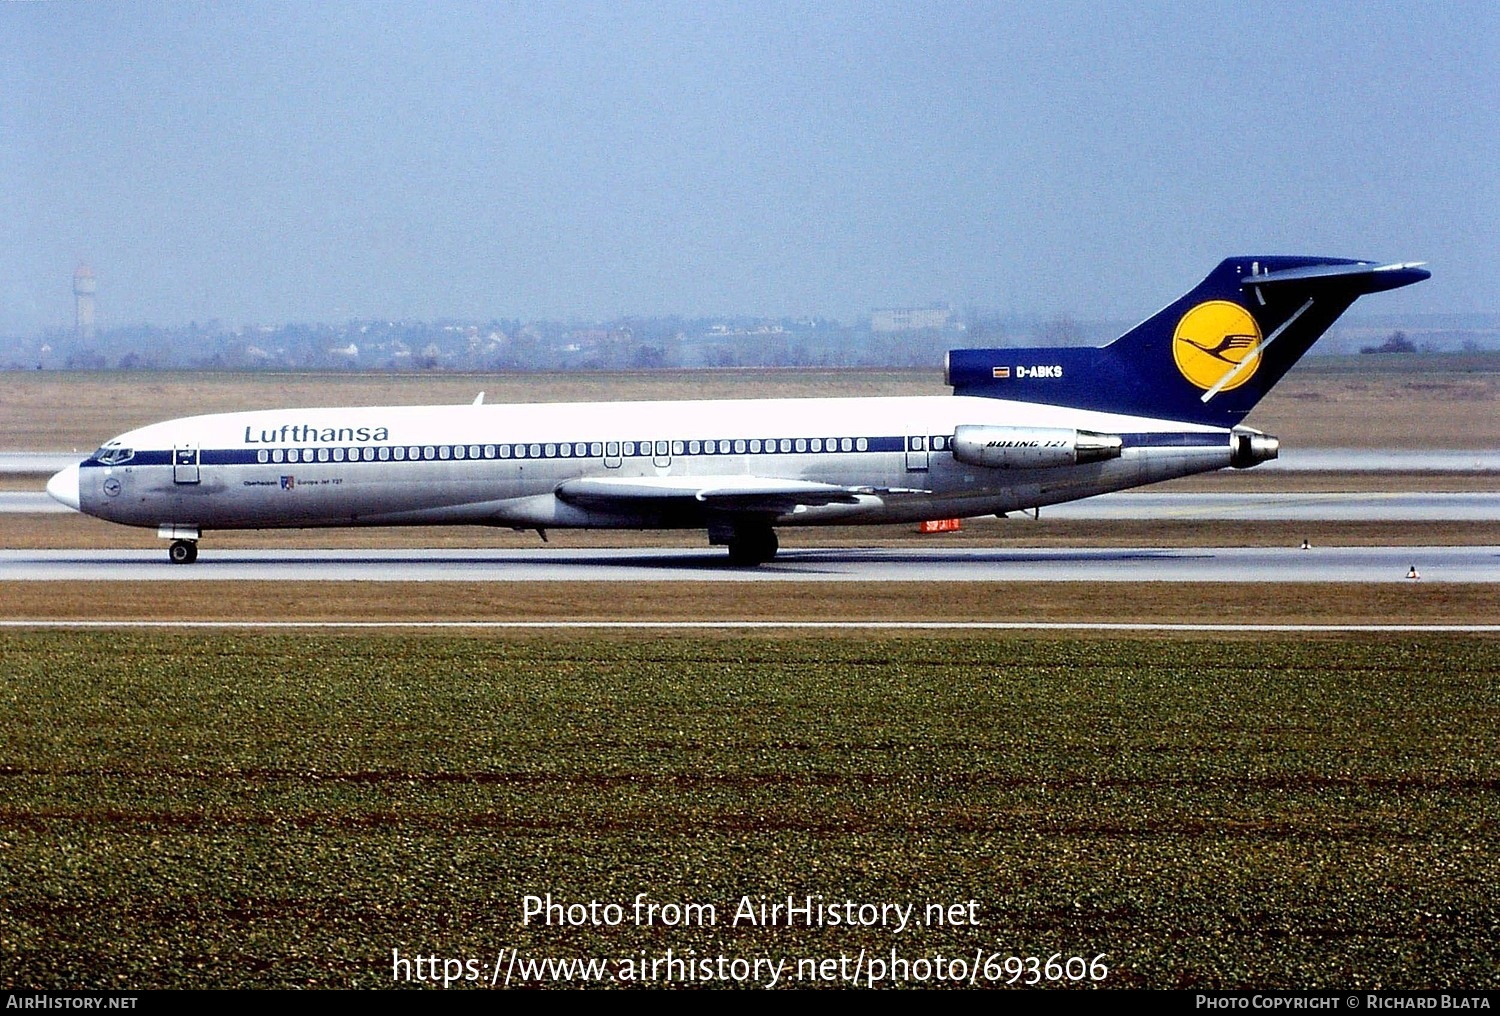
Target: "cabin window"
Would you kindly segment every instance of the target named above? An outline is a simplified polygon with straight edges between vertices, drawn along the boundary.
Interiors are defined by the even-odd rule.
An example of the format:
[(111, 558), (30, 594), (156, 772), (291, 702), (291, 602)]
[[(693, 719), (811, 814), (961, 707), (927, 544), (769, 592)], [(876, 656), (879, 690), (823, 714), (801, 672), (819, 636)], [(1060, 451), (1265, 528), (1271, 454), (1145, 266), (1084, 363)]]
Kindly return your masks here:
[(465, 447), (461, 445), (454, 447), (453, 452), (456, 459), (465, 459)]
[(738, 454), (744, 454), (747, 449), (747, 442), (743, 439), (737, 439), (734, 443), (734, 451)]
[(791, 441), (788, 439), (781, 439), (779, 443), (780, 451), (783, 453), (787, 453), (791, 451)]
[(589, 454), (594, 457), (599, 457), (603, 455), (603, 442), (591, 442), (589, 450)]
[(619, 457), (621, 453), (621, 447), (619, 442), (611, 441), (606, 444), (606, 455), (612, 458)]
[(688, 448), (689, 454), (695, 455), (699, 454), (701, 447), (699, 440), (693, 440), (689, 442)]
[(807, 439), (796, 439), (795, 444), (795, 450), (799, 453), (803, 453), (807, 451)]
[(549, 443), (545, 445), (545, 457), (550, 458), (555, 457), (557, 453), (556, 445), (553, 443)]
[(398, 446), (393, 449), (394, 459), (398, 461), (403, 461), (406, 456), (406, 450), (405, 446)]
[(868, 439), (861, 437), (856, 440), (856, 450), (862, 452), (868, 450)]
[(672, 455), (680, 455), (684, 454), (684, 443), (679, 440), (672, 442)]
[(364, 461), (373, 461), (375, 458), (375, 449), (371, 447), (364, 448), (362, 453)]
[(941, 451), (945, 449), (946, 445), (946, 438), (942, 436), (935, 436), (932, 440), (932, 449), (936, 451)]
[(468, 451), (468, 457), (471, 459), (475, 459), (480, 457), (480, 451), (479, 446), (475, 445), (473, 446), (469, 446)]
[(844, 452), (848, 452), (852, 450), (853, 446), (851, 439), (847, 438), (843, 438), (840, 443), (840, 449)]
[(333, 460), (336, 462), (342, 462), (345, 458), (345, 449), (341, 447), (333, 449)]
[(542, 453), (540, 444), (530, 444), (528, 447), (528, 455), (532, 458), (540, 458)]
[(408, 449), (408, 458), (412, 460), (416, 460), (421, 458), (420, 449), (417, 447), (412, 447)]
[(263, 449), (257, 451), (257, 461), (261, 463), (266, 463), (268, 460), (268, 452)]
[(818, 453), (822, 451), (822, 443), (821, 439), (815, 438), (811, 440), (811, 452)]
[(665, 456), (669, 454), (668, 442), (664, 441), (656, 441), (654, 445), (654, 453), (658, 456)]
[(492, 444), (484, 445), (484, 457), (487, 459), (492, 459), (496, 457), (496, 446)]
[(451, 454), (450, 446), (438, 446), (438, 457), (445, 460), (450, 458)]
[(325, 462), (329, 461), (329, 449), (325, 447), (321, 447), (317, 449), (317, 458), (319, 462)]
[(435, 446), (424, 446), (423, 451), (423, 459), (431, 459), (436, 458), (437, 452)]
[(562, 443), (559, 448), (559, 450), (561, 457), (571, 457), (572, 453), (572, 447), (570, 443)]
[(749, 449), (752, 454), (759, 453), (761, 452), (761, 443), (760, 439), (752, 439), (749, 444)]
[(498, 449), (499, 457), (503, 459), (511, 457), (511, 446), (508, 444), (501, 444)]
[(383, 446), (378, 449), (378, 457), (380, 461), (388, 461), (390, 458), (390, 448)]

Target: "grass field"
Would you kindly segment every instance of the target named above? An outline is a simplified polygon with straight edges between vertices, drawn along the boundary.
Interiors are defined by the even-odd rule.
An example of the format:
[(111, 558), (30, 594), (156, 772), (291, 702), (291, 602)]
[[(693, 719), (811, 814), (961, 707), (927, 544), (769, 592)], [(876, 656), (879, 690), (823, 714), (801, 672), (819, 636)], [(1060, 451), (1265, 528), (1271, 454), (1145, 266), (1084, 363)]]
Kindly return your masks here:
[(1270, 588), (1257, 583), (971, 582), (934, 585), (917, 582), (764, 583), (684, 582), (390, 582), (121, 581), (117, 582), (19, 582), (0, 584), (0, 619), (8, 621), (183, 621), (200, 622), (287, 621), (325, 623), (544, 621), (674, 622), (679, 621), (755, 622), (878, 621), (1071, 622), (1291, 624), (1500, 624), (1500, 600), (1491, 584), (1427, 583), (1291, 583)]
[[(1500, 987), (1498, 640), (1264, 640), (1253, 648), (1197, 641), (525, 639), (149, 635), (112, 633), (1, 635), (0, 983), (7, 987), (379, 986), (391, 983), (391, 952), (476, 958), (487, 972), (501, 947), (535, 957), (682, 954), (799, 958), (896, 949), (907, 958), (986, 952), (1107, 956), (1109, 986)], [(727, 928), (738, 897), (791, 894), (898, 903), (979, 900), (978, 929)], [(716, 928), (523, 928), (520, 898), (548, 892), (567, 901), (700, 901), (719, 906)]]

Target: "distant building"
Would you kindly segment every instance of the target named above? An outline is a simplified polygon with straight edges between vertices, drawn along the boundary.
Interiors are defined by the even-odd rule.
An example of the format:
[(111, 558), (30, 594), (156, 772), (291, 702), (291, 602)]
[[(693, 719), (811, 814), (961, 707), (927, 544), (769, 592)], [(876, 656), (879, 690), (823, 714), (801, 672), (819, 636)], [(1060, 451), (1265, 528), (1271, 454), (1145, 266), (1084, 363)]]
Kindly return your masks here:
[(1397, 330), (1388, 337), (1385, 342), (1378, 345), (1363, 346), (1359, 351), (1363, 354), (1400, 353), (1413, 353), (1417, 351), (1417, 347), (1406, 335), (1403, 331)]
[(96, 279), (92, 269), (88, 264), (80, 264), (75, 270), (73, 278), (73, 287), (75, 295), (75, 335), (79, 340), (92, 341), (96, 335), (95, 306)]
[(953, 318), (952, 309), (946, 304), (933, 304), (922, 308), (887, 308), (873, 310), (871, 314), (871, 331), (877, 333), (887, 333), (946, 329)]

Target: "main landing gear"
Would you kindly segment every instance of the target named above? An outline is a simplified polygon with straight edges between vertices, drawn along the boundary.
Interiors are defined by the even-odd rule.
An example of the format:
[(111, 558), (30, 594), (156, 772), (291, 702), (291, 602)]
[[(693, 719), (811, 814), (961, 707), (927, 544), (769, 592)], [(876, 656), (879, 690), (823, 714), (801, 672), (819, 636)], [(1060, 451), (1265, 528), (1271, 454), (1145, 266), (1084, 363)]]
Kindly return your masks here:
[(779, 545), (775, 533), (770, 525), (735, 525), (723, 540), (713, 540), (711, 535), (711, 542), (727, 542), (730, 564), (737, 566), (753, 566), (769, 562), (775, 558)]
[(169, 549), (169, 560), (175, 564), (190, 564), (196, 561), (198, 552), (196, 541), (181, 539), (171, 542)]

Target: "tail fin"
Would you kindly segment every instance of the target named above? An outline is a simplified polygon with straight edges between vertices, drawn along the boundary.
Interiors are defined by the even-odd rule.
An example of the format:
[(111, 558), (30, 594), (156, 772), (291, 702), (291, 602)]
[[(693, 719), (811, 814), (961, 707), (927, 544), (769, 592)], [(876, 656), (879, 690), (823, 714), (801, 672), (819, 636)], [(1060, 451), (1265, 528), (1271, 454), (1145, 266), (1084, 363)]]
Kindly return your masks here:
[(976, 395), (1229, 427), (1236, 426), (1358, 296), (1406, 286), (1431, 276), (1417, 263), (1380, 264), (1346, 259), (1272, 256), (1227, 259), (1187, 294), (1105, 347), (954, 350), (948, 354), (947, 379), (958, 395)]

